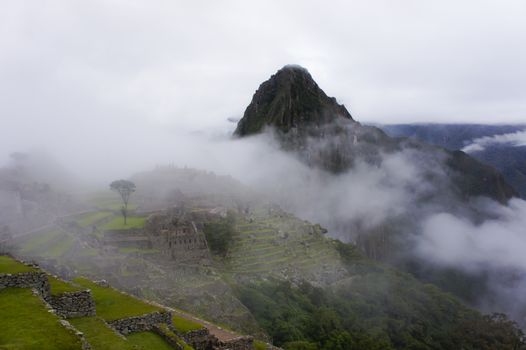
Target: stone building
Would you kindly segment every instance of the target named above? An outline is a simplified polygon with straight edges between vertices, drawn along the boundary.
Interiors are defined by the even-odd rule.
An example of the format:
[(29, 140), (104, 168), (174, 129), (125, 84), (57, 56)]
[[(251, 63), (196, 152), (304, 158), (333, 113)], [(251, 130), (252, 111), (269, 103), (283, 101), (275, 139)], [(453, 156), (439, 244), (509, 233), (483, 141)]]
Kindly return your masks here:
[(150, 215), (146, 224), (145, 230), (150, 239), (153, 249), (159, 249), (165, 256), (169, 256), (172, 259), (182, 262), (191, 263), (203, 263), (209, 260), (210, 256), (206, 239), (202, 231), (198, 229), (194, 223), (184, 210), (180, 209), (172, 209), (172, 210), (157, 214)]

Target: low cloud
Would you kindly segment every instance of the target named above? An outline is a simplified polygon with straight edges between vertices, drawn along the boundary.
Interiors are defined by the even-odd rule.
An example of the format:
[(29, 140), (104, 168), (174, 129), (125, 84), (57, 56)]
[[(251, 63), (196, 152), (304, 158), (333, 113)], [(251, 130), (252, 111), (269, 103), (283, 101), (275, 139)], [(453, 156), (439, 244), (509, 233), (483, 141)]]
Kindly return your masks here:
[(467, 153), (471, 153), (485, 150), (488, 146), (500, 144), (505, 144), (516, 147), (521, 146), (526, 146), (526, 130), (511, 133), (491, 136), (486, 136), (481, 138), (477, 138), (471, 141), (472, 142), (465, 147), (461, 150)]
[(481, 209), (492, 213), (493, 217), (477, 224), (467, 218), (448, 213), (439, 213), (431, 215), (423, 221), (421, 234), (417, 236), (415, 253), (424, 260), (430, 262), (436, 266), (457, 269), (474, 276), (483, 274), (487, 276), (486, 286), (490, 293), (480, 292), (478, 303), (483, 310), (490, 312), (506, 312), (525, 327), (526, 323), (526, 251), (526, 201), (519, 199), (512, 199), (506, 207), (493, 202), (483, 202)]

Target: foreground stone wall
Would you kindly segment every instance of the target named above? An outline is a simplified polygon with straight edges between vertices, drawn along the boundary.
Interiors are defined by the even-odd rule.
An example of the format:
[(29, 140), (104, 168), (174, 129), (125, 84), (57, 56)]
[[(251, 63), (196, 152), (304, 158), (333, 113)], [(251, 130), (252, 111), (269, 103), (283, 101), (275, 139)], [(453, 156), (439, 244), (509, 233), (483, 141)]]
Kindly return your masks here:
[(183, 335), (183, 340), (192, 347), (197, 350), (202, 350), (209, 349), (216, 345), (218, 341), (216, 337), (211, 335), (208, 329), (204, 328), (203, 329), (195, 330), (188, 332)]
[(126, 318), (108, 322), (109, 325), (120, 333), (124, 335), (136, 332), (147, 331), (154, 329), (155, 325), (158, 324), (163, 323), (171, 325), (172, 321), (172, 314), (169, 312), (153, 312), (145, 315)]
[(164, 328), (160, 325), (157, 325), (152, 328), (152, 331), (160, 336), (166, 342), (175, 349), (182, 350), (184, 350), (184, 345), (180, 342), (178, 337), (175, 332), (174, 332), (168, 327)]
[(9, 287), (24, 288), (33, 288), (37, 290), (42, 297), (46, 300), (48, 300), (50, 295), (50, 285), (48, 281), (47, 275), (43, 272), (22, 272), (24, 273), (10, 274), (0, 274), (0, 289)]
[(254, 350), (254, 338), (250, 336), (242, 336), (226, 341), (220, 341), (217, 337), (210, 333), (208, 329), (204, 328), (205, 329), (196, 330), (188, 332), (183, 335), (183, 340), (197, 350), (219, 349), (224, 350), (228, 349), (231, 350)]
[(254, 348), (254, 341), (253, 337), (249, 336), (240, 336), (240, 337), (223, 342), (220, 341), (217, 347), (220, 349), (239, 350), (253, 350)]
[(48, 301), (58, 315), (67, 318), (90, 316), (94, 316), (96, 314), (95, 303), (89, 290), (83, 290), (85, 291), (71, 292), (66, 292), (59, 295), (51, 295)]

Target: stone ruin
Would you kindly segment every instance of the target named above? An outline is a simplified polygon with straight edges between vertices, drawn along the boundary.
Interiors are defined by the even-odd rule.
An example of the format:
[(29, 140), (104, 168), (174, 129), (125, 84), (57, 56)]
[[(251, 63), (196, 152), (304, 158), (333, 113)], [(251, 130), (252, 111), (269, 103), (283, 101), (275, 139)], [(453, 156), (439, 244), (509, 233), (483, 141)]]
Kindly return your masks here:
[[(184, 350), (184, 346), (180, 343), (179, 339), (183, 339), (187, 343), (191, 345), (197, 350), (254, 350), (253, 337), (249, 336), (242, 336), (222, 342), (206, 328), (183, 333), (178, 332), (173, 325), (171, 309), (165, 307), (161, 310), (141, 315), (114, 320), (106, 323), (109, 327), (122, 335), (126, 335), (137, 332), (152, 331), (160, 336), (175, 349)], [(30, 288), (43, 299), (45, 306), (52, 312), (63, 318), (71, 318), (91, 316), (96, 316), (96, 307), (90, 290), (82, 290), (74, 292), (66, 292), (56, 295), (50, 294), (50, 285), (47, 273), (40, 271), (32, 271), (17, 273), (0, 273), (0, 290), (6, 288)], [(82, 350), (92, 349), (83, 334), (65, 320), (59, 320), (63, 326), (73, 331), (78, 336), (82, 343)], [(94, 282), (109, 289), (108, 283), (104, 280)], [(196, 241), (197, 247), (206, 246), (206, 240), (199, 245)], [(178, 239), (187, 236), (188, 232), (179, 236), (175, 235)], [(194, 225), (193, 235), (199, 234)], [(35, 265), (25, 264), (29, 266), (39, 267)]]
[(162, 254), (170, 258), (179, 262), (194, 264), (207, 264), (210, 260), (210, 255), (207, 242), (204, 233), (198, 229), (196, 225), (185, 211), (179, 208), (175, 208), (158, 214), (154, 214), (149, 217), (145, 227), (145, 231), (151, 242), (152, 248), (160, 250)]

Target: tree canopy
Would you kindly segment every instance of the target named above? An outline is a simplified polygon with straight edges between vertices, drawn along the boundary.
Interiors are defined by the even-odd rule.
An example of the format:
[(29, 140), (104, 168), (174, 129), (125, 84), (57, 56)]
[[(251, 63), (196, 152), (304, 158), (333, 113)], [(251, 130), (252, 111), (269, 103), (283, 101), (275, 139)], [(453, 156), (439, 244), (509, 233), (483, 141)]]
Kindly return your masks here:
[(123, 201), (123, 205), (121, 209), (122, 214), (124, 219), (124, 224), (126, 224), (127, 218), (128, 209), (128, 205), (129, 199), (131, 195), (135, 191), (136, 185), (131, 181), (122, 179), (113, 181), (110, 185), (110, 189), (118, 193)]

